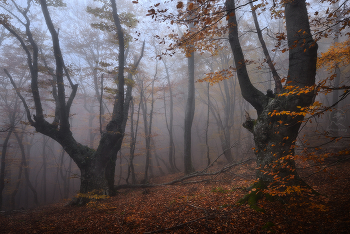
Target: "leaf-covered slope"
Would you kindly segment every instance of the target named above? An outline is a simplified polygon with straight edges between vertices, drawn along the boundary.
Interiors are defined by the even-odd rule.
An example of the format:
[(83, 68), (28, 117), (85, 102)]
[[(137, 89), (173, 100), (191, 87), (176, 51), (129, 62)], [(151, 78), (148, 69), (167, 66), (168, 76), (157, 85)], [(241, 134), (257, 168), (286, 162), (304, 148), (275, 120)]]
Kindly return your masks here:
[[(248, 166), (233, 170), (215, 178), (215, 181), (203, 183), (193, 183), (144, 189), (123, 190), (115, 197), (98, 202), (92, 202), (86, 207), (73, 208), (64, 206), (64, 202), (33, 210), (4, 213), (0, 216), (0, 233), (7, 233), (264, 233), (274, 231), (278, 233), (347, 233), (350, 225), (349, 218), (350, 203), (348, 195), (350, 191), (348, 184), (350, 179), (349, 160), (328, 168), (326, 172), (318, 172), (305, 180), (323, 195), (304, 202), (301, 206), (297, 205), (284, 205), (278, 202), (271, 202), (263, 201), (259, 204), (266, 212), (258, 212), (247, 206), (237, 206), (237, 201), (247, 192), (243, 189), (253, 182), (246, 177), (252, 173), (247, 170)], [(182, 175), (177, 174), (155, 179), (153, 183), (161, 183), (172, 180)], [(311, 173), (301, 171), (300, 175)], [(255, 165), (249, 165), (250, 168)]]

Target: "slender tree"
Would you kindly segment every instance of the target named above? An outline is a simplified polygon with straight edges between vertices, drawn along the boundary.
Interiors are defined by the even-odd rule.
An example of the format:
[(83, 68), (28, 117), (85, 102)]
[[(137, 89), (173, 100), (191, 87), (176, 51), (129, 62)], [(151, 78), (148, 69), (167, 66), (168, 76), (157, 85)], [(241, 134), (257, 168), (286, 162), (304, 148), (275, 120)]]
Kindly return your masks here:
[(164, 100), (165, 116), (166, 124), (169, 135), (169, 140), (168, 159), (170, 167), (170, 172), (173, 173), (177, 170), (175, 162), (175, 154), (173, 129), (174, 109), (173, 95), (172, 86), (170, 79), (170, 76), (169, 69), (164, 58), (162, 60), (165, 68), (167, 81), (167, 85), (169, 89), (169, 97), (170, 101), (169, 106), (169, 121), (168, 121), (166, 104), (165, 99), (165, 87), (164, 90)]
[(146, 90), (144, 86), (144, 80), (141, 80), (140, 83), (141, 92), (140, 93), (143, 97), (141, 100), (141, 107), (143, 116), (144, 124), (145, 141), (146, 149), (146, 153), (145, 172), (144, 176), (143, 183), (147, 183), (149, 179), (148, 173), (150, 172), (151, 176), (153, 176), (152, 157), (151, 159), (152, 151), (151, 153), (152, 147), (151, 148), (152, 128), (153, 121), (154, 103), (154, 84), (157, 77), (158, 67), (158, 61), (156, 64), (156, 69), (155, 74), (152, 81), (151, 82), (151, 97), (150, 104), (151, 102), (149, 113), (147, 107), (148, 107), (147, 103), (148, 99), (146, 96), (145, 92)]
[[(192, 162), (192, 126), (195, 110), (195, 78), (194, 74), (195, 70), (194, 49), (193, 45), (187, 45), (187, 49), (188, 73), (188, 87), (186, 107), (185, 111), (184, 128), (184, 170), (185, 174), (189, 174), (195, 171)], [(194, 27), (192, 22), (189, 25), (190, 32)]]

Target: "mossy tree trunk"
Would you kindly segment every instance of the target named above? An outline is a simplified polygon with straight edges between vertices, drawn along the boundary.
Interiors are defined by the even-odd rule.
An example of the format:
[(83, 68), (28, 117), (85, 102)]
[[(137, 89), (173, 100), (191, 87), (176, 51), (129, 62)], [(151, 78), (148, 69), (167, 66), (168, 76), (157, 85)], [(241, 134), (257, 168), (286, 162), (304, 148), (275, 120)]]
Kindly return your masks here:
[(305, 0), (296, 0), (292, 2), (285, 3), (285, 15), (289, 53), (289, 69), (288, 73), (287, 84), (297, 90), (305, 90), (304, 93), (287, 94), (289, 91), (288, 87), (284, 87), (281, 92), (273, 98), (267, 96), (253, 86), (248, 75), (242, 50), (239, 40), (234, 0), (227, 0), (226, 5), (228, 17), (229, 33), (229, 40), (233, 54), (239, 82), (243, 97), (254, 107), (257, 112), (258, 116), (257, 120), (252, 120), (248, 115), (246, 122), (242, 125), (246, 128), (254, 135), (255, 147), (258, 169), (256, 175), (259, 180), (260, 185), (264, 183), (264, 188), (273, 185), (277, 185), (279, 191), (284, 190), (289, 186), (298, 185), (306, 185), (299, 177), (296, 171), (294, 159), (294, 151), (295, 143), (303, 117), (300, 112), (300, 108), (310, 106), (314, 99), (314, 93), (313, 86), (315, 82), (317, 51), (317, 45), (311, 35)]

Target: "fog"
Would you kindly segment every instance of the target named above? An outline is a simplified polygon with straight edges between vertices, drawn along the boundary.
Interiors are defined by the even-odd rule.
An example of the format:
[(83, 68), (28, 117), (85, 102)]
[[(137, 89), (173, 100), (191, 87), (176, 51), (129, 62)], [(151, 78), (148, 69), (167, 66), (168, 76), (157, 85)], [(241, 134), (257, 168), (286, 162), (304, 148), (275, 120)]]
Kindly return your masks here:
[[(188, 28), (184, 24), (176, 26), (167, 21), (157, 21), (146, 15), (149, 7), (155, 4), (150, 1), (141, 1), (137, 4), (127, 1), (118, 1), (117, 5), (126, 39), (126, 60), (124, 76), (127, 82), (132, 82), (133, 89), (123, 141), (117, 156), (114, 180), (116, 185), (131, 183), (143, 183), (147, 172), (147, 182), (151, 182), (152, 178), (171, 173), (184, 171), (184, 126), (189, 72), (187, 58), (183, 48), (170, 49), (177, 43), (168, 34), (183, 34)], [(16, 38), (2, 26), (0, 32), (1, 69), (0, 73), (1, 93), (0, 107), (2, 159), (1, 164), (5, 182), (2, 194), (2, 210), (25, 209), (69, 199), (79, 193), (81, 173), (76, 163), (56, 141), (38, 132), (30, 125), (23, 104), (3, 69), (8, 70), (29, 107), (31, 115), (35, 115), (34, 101), (31, 92), (31, 76), (25, 52)], [(79, 86), (70, 110), (69, 122), (71, 130), (76, 141), (96, 150), (112, 114), (117, 88), (116, 75), (118, 71), (118, 43), (115, 30), (108, 19), (97, 17), (98, 13), (86, 10), (102, 6), (100, 1), (66, 1), (66, 6), (54, 7), (50, 6), (49, 10), (61, 44), (62, 54), (72, 82)], [(254, 108), (242, 97), (233, 61), (233, 56), (226, 36), (220, 43), (220, 48), (214, 53), (203, 50), (194, 52), (195, 100), (191, 139), (191, 156), (194, 169), (200, 171), (216, 160), (214, 165), (222, 166), (228, 163), (237, 163), (254, 157), (254, 136), (242, 125), (248, 117), (257, 118)], [(55, 63), (52, 51), (52, 41), (39, 4), (32, 2), (27, 16), (31, 22), (30, 29), (39, 48), (39, 89), (45, 117), (49, 123), (54, 122), (56, 109), (52, 85)], [(253, 27), (248, 5), (239, 11), (241, 30), (240, 38), (247, 60), (252, 61), (248, 66), (252, 82), (260, 91), (274, 90), (274, 82), (255, 33), (249, 32)], [(18, 11), (27, 7), (27, 0), (14, 2), (0, 3), (0, 14), (9, 15), (12, 26), (24, 35), (26, 18)], [(323, 132), (329, 129), (333, 116), (326, 114), (315, 118), (300, 133), (299, 144), (303, 149), (303, 135), (317, 137), (315, 130)], [(275, 65), (281, 77), (286, 77), (288, 70), (288, 54), (277, 51), (273, 53)], [(264, 33), (274, 34), (285, 30), (279, 21), (262, 14), (261, 28), (270, 26)], [(230, 70), (222, 81), (209, 84), (200, 80), (205, 78), (207, 74), (217, 72), (224, 69)], [(344, 122), (350, 122), (347, 101), (336, 106), (344, 113)], [(315, 100), (330, 105), (334, 101), (331, 96), (320, 95)], [(67, 102), (73, 89), (68, 78), (64, 77)], [(326, 71), (318, 72), (317, 80), (323, 80), (329, 75)], [(275, 44), (273, 39), (266, 37), (267, 47), (272, 50)], [(326, 50), (331, 40), (324, 39), (320, 50)], [(145, 171), (147, 150), (150, 155), (149, 169)], [(135, 72), (132, 68), (142, 54), (144, 41), (144, 52)], [(342, 73), (342, 84), (347, 84), (346, 73)], [(134, 169), (134, 182), (131, 168), (131, 161)], [(169, 142), (171, 131), (173, 142)], [(169, 160), (169, 149), (173, 154)], [(175, 14), (175, 7), (169, 9)]]

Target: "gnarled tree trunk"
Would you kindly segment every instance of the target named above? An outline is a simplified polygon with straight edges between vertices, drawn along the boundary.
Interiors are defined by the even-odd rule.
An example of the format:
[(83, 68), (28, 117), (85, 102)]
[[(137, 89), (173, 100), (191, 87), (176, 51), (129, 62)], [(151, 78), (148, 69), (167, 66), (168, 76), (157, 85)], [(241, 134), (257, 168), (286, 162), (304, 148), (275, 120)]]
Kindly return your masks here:
[[(129, 104), (131, 97), (132, 85), (129, 84), (125, 94), (124, 91), (124, 35), (118, 15), (115, 0), (111, 0), (113, 17), (117, 32), (119, 46), (118, 65), (118, 73), (116, 79), (118, 86), (118, 91), (116, 95), (111, 120), (106, 127), (106, 131), (102, 133), (98, 148), (94, 150), (77, 142), (72, 134), (69, 122), (69, 117), (70, 109), (78, 89), (78, 85), (73, 83), (65, 66), (63, 57), (61, 51), (58, 33), (55, 29), (48, 10), (47, 4), (45, 0), (40, 0), (41, 7), (45, 20), (47, 26), (50, 32), (52, 39), (54, 57), (56, 62), (52, 93), (56, 106), (54, 121), (50, 124), (45, 118), (38, 85), (38, 47), (32, 35), (30, 27), (30, 20), (27, 15), (32, 1), (27, 1), (27, 7), (23, 9), (17, 6), (15, 1), (12, 2), (23, 16), (26, 22), (25, 26), (26, 38), (21, 37), (21, 33), (7, 21), (1, 21), (1, 24), (13, 35), (17, 38), (26, 54), (31, 76), (31, 90), (35, 108), (35, 114), (32, 119), (30, 110), (25, 100), (17, 88), (9, 72), (5, 71), (8, 76), (18, 95), (24, 104), (29, 123), (39, 132), (49, 137), (58, 142), (77, 165), (81, 172), (81, 178), (80, 193), (84, 194), (91, 193), (105, 195), (114, 195), (114, 179), (116, 156), (121, 147), (125, 129), (128, 113)], [(64, 80), (64, 75), (68, 80), (72, 90), (67, 101)], [(89, 200), (87, 196), (81, 196), (74, 200), (72, 204), (84, 204)], [(30, 44), (30, 48), (27, 44), (26, 40)]]
[[(246, 121), (243, 126), (253, 133), (256, 147), (255, 151), (258, 165), (257, 177), (263, 186), (276, 185), (281, 190), (285, 190), (286, 187), (292, 185), (303, 185), (305, 184), (299, 177), (296, 171), (294, 159), (293, 160), (295, 143), (301, 123), (303, 119), (303, 115), (299, 115), (300, 111), (300, 107), (305, 107), (312, 104), (314, 95), (313, 86), (315, 82), (317, 51), (317, 45), (311, 35), (305, 0), (297, 0), (285, 3), (285, 14), (287, 34), (289, 50), (289, 69), (287, 83), (297, 89), (306, 91), (305, 93), (293, 94), (286, 94), (290, 91), (285, 87), (282, 90), (282, 94), (272, 98), (267, 97), (260, 91), (255, 88), (250, 81), (246, 68), (243, 52), (239, 42), (234, 0), (227, 0), (226, 3), (228, 18), (229, 32), (229, 40), (234, 57), (239, 82), (243, 97), (256, 109), (258, 116), (257, 120), (253, 120), (248, 116)], [(275, 115), (272, 113), (280, 113)]]

